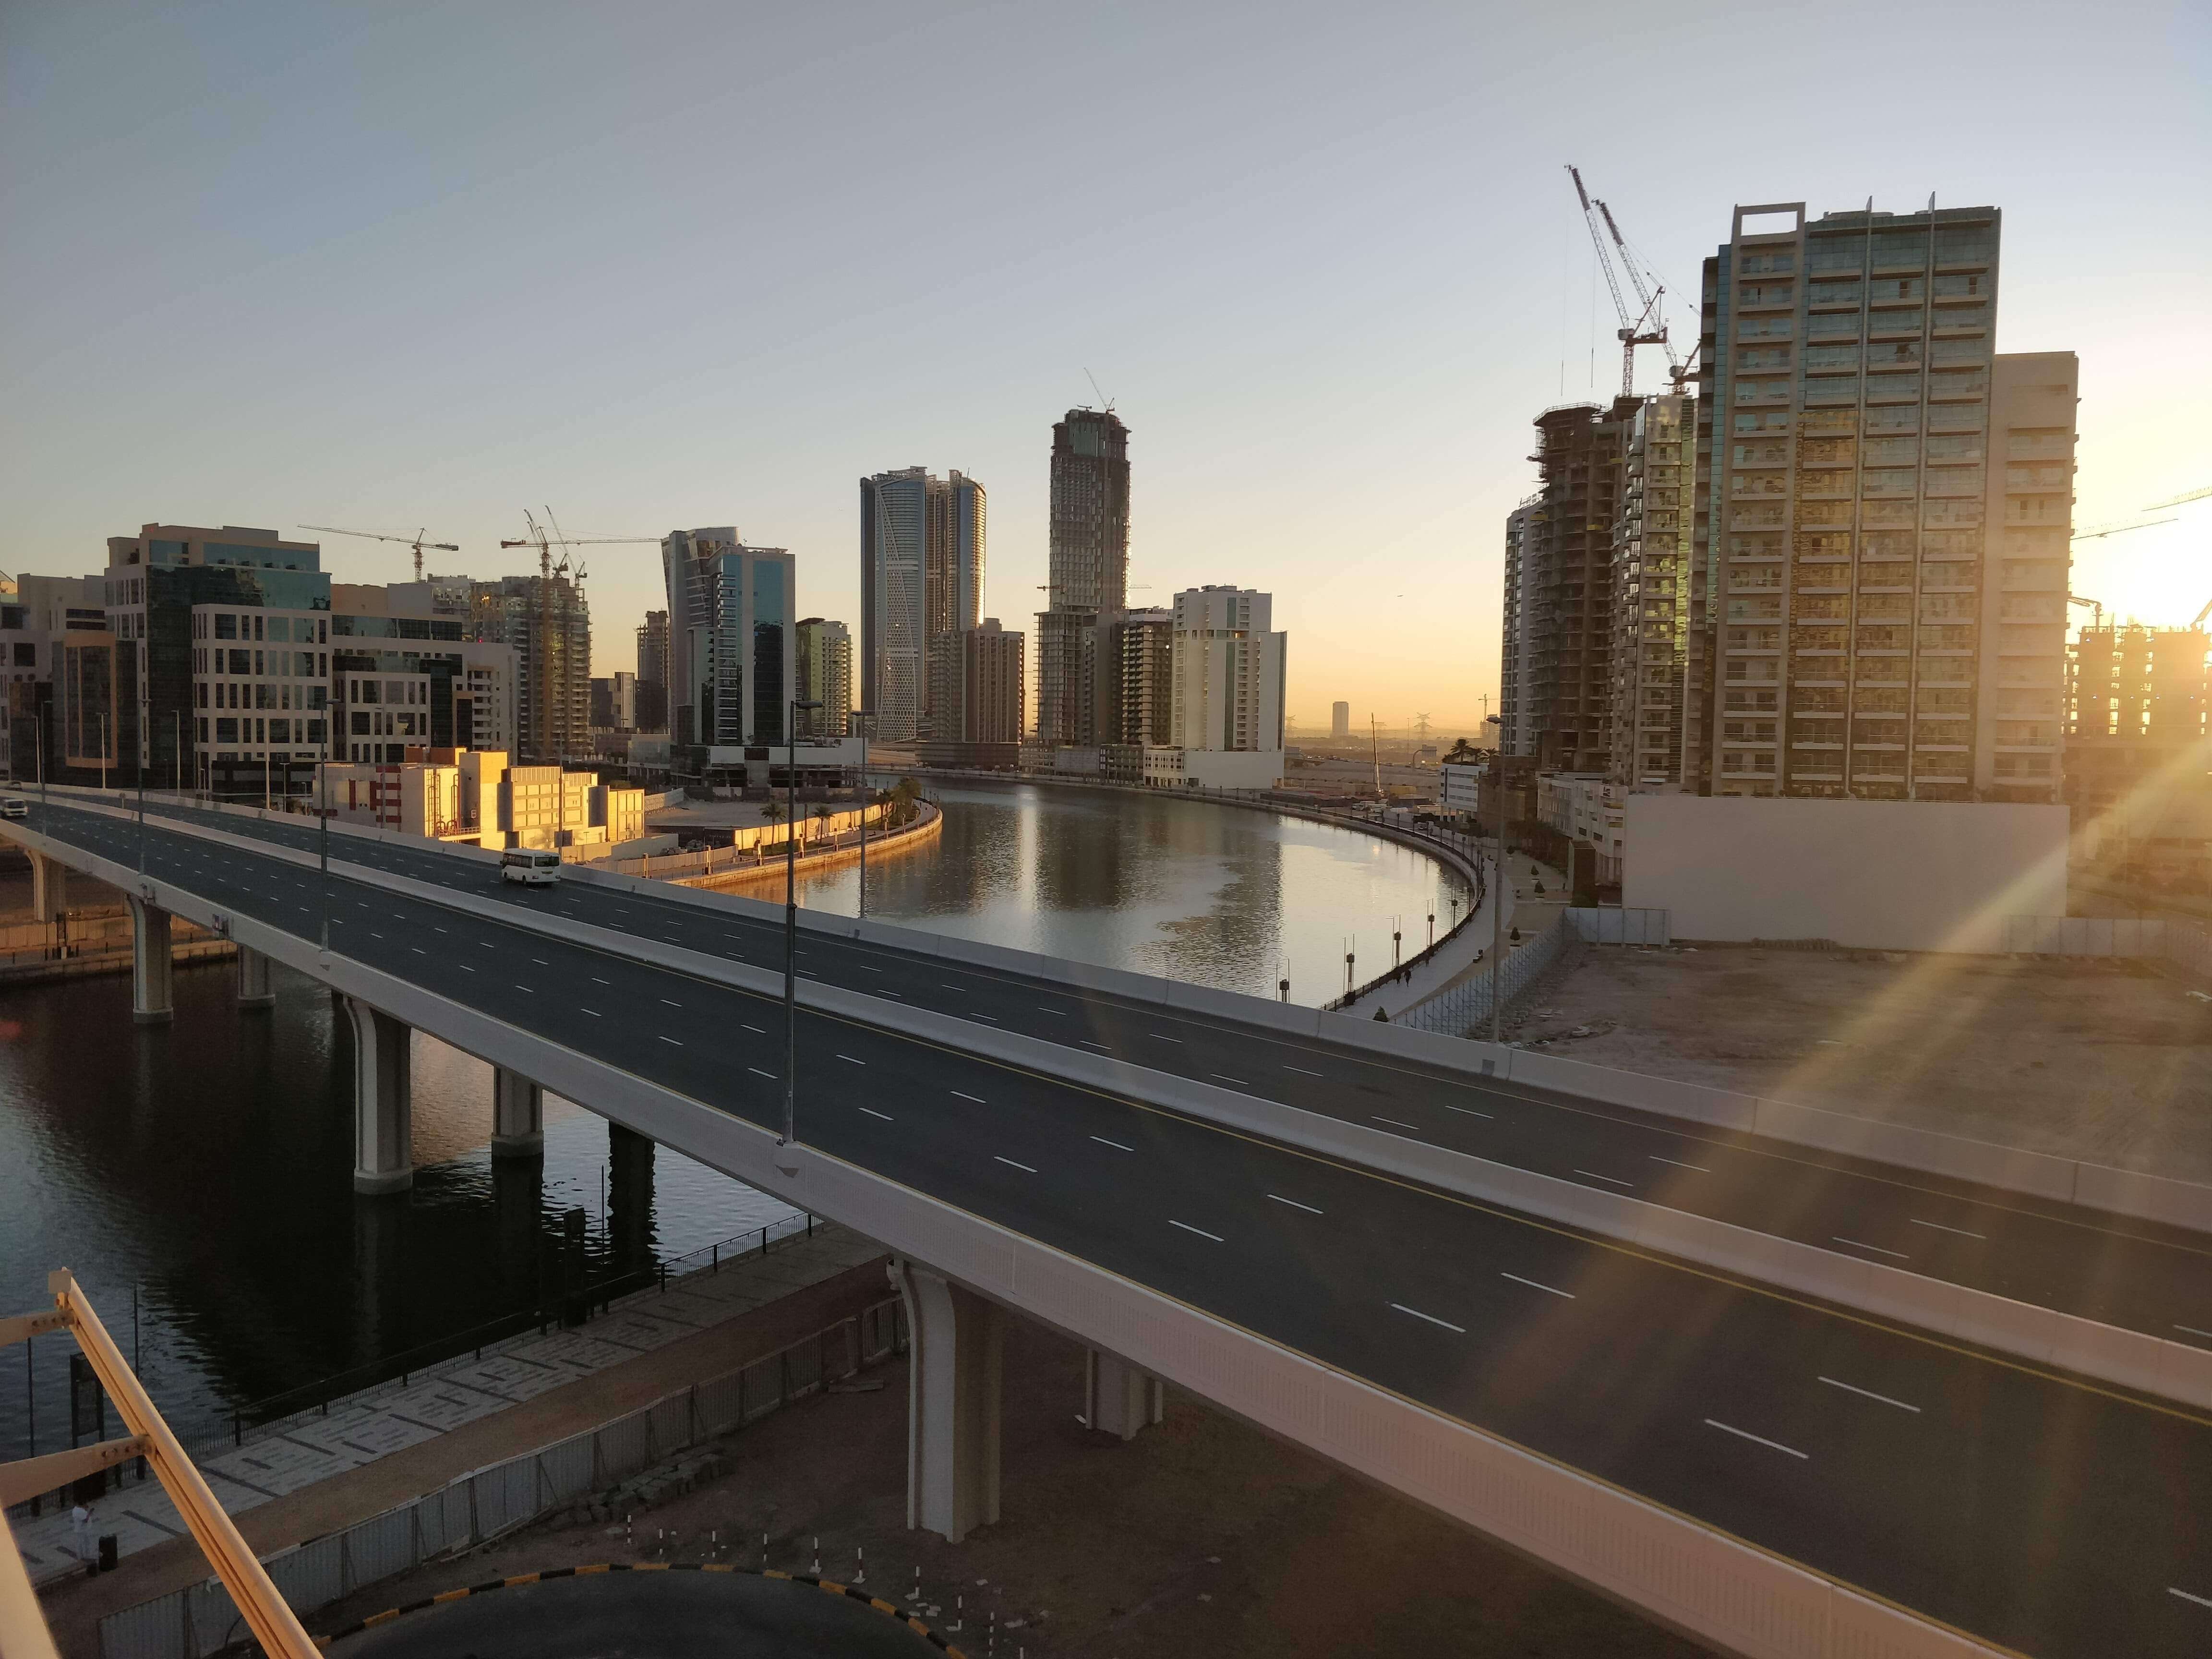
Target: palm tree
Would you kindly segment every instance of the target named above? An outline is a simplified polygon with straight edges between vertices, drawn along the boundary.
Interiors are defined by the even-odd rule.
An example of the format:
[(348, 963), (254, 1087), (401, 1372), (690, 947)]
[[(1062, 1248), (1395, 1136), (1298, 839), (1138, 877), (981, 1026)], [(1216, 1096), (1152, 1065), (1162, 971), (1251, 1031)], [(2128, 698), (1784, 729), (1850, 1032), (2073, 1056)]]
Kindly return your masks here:
[(816, 806), (813, 815), (817, 822), (819, 835), (826, 839), (831, 836), (830, 824), (835, 814), (834, 810), (829, 804), (823, 803)]

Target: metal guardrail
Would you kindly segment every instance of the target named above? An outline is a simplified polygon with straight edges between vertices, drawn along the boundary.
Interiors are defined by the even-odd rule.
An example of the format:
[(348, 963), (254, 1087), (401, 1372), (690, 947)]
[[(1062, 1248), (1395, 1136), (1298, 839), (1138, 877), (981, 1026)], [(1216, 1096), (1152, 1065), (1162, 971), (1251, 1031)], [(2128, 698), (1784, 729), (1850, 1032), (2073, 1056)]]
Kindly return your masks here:
[[(458, 1555), (593, 1493), (601, 1492), (678, 1453), (737, 1431), (792, 1402), (903, 1352), (908, 1344), (902, 1302), (892, 1297), (742, 1368), (684, 1389), (595, 1429), (461, 1476), (436, 1491), (267, 1559), (265, 1571), (295, 1611), (305, 1614), (438, 1557)], [(226, 1588), (211, 1579), (109, 1614), (99, 1624), (100, 1659), (204, 1659), (240, 1645), (244, 1625)]]

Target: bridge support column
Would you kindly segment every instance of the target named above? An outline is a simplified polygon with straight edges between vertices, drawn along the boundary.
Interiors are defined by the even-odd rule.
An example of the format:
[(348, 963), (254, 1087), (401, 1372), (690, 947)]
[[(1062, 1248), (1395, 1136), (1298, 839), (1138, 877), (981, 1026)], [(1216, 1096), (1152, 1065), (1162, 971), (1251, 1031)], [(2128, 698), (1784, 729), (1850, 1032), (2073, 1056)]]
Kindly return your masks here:
[(349, 995), (343, 1003), (354, 1032), (356, 1090), (356, 1166), (352, 1182), (357, 1194), (386, 1194), (411, 1187), (411, 1030), (405, 1024)]
[(125, 895), (133, 925), (133, 971), (134, 1019), (141, 1024), (168, 1023), (173, 1018), (171, 914), (138, 897)]
[(33, 873), (33, 907), (37, 921), (49, 923), (60, 920), (68, 908), (67, 878), (70, 871), (66, 866), (35, 852), (29, 853)]
[(908, 1523), (958, 1543), (972, 1528), (1000, 1519), (1001, 1458), (1000, 1400), (1005, 1314), (1000, 1307), (918, 1264), (900, 1260), (890, 1270), (904, 1303), (910, 1337)]
[(1164, 1388), (1160, 1382), (1113, 1355), (1096, 1350), (1086, 1350), (1085, 1420), (1092, 1430), (1115, 1435), (1123, 1441), (1132, 1440), (1143, 1427), (1160, 1424), (1164, 1416)]
[(237, 983), (236, 1003), (240, 1009), (267, 1009), (274, 1006), (276, 1000), (272, 987), (270, 961), (266, 955), (240, 945), (236, 951)]
[(495, 1125), (490, 1150), (494, 1158), (536, 1158), (543, 1157), (542, 1089), (538, 1084), (505, 1067), (495, 1067)]

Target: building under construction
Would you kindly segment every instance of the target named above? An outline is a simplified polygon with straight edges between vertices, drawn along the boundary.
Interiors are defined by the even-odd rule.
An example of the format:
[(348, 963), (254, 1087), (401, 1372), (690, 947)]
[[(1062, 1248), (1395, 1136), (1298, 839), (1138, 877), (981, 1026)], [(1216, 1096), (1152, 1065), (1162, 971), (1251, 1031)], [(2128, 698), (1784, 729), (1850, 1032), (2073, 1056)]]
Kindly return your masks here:
[(2201, 627), (2160, 629), (2130, 623), (2082, 629), (2069, 657), (2065, 781), (2079, 850), (2094, 860), (2170, 881), (2203, 883), (2212, 825), (2212, 640)]
[(588, 605), (581, 588), (571, 575), (559, 574), (514, 576), (470, 584), (469, 619), (476, 639), (511, 646), (516, 653), (518, 684), (517, 713), (520, 757), (526, 763), (554, 764), (568, 757), (590, 755), (590, 673), (592, 653)]

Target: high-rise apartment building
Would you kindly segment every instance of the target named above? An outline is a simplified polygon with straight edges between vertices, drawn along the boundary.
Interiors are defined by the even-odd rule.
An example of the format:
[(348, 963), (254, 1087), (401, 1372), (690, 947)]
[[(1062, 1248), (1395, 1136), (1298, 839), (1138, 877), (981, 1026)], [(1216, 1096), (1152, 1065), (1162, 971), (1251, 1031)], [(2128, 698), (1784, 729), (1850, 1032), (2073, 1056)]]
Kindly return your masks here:
[(1508, 519), (1502, 647), (1501, 732), (1506, 755), (1533, 757), (1540, 771), (1600, 772), (1608, 766), (1612, 746), (1613, 542), (1623, 481), (1622, 457), (1643, 400), (1620, 397), (1608, 409), (1579, 403), (1549, 409), (1536, 419), (1540, 489)]
[(1350, 737), (1350, 703), (1346, 701), (1337, 701), (1332, 703), (1331, 720), (1331, 738), (1341, 741)]
[(982, 485), (956, 471), (942, 480), (917, 465), (861, 479), (862, 703), (874, 711), (885, 741), (907, 742), (927, 732), (933, 692), (933, 641), (951, 640), (951, 672), (957, 672), (959, 634), (975, 626), (981, 612), (988, 506)]
[(2212, 847), (2212, 640), (2203, 629), (2109, 623), (2081, 629), (2074, 648), (2065, 734), (2065, 787), (2081, 853), (2122, 866), (2152, 860), (2168, 866), (2168, 878), (2201, 877), (2207, 848)]
[(1697, 440), (1696, 401), (1684, 395), (1665, 394), (1646, 398), (1630, 418), (1623, 447), (1621, 485), (1612, 538), (1612, 615), (1609, 782), (1622, 788), (1678, 786), (1681, 780), (1683, 722)]
[(1127, 427), (1112, 411), (1076, 409), (1054, 425), (1050, 464), (1048, 608), (1037, 615), (1038, 654), (1037, 733), (1041, 744), (1091, 747), (1107, 739), (1116, 672), (1109, 641), (1103, 650), (1097, 629), (1126, 609), (1130, 520), (1130, 482)]
[(840, 738), (848, 734), (852, 708), (852, 643), (849, 630), (842, 622), (813, 617), (800, 619), (795, 633), (799, 700), (820, 702), (820, 709), (799, 711), (800, 735), (824, 740)]
[(467, 580), (437, 578), (429, 582), (333, 586), (330, 630), (333, 760), (368, 763), (404, 763), (410, 750), (432, 747), (496, 750), (514, 757), (520, 744), (520, 651), (514, 646), (474, 637)]
[(1730, 240), (1705, 266), (1701, 526), (1693, 581), (1690, 691), (1702, 714), (1692, 721), (1686, 781), (1705, 793), (1895, 799), (2057, 799), (2076, 373), (2071, 355), (1994, 356), (2001, 215), (1988, 206), (1899, 215), (1855, 210), (1808, 222), (1802, 203), (1737, 208)]
[(517, 751), (524, 762), (556, 764), (563, 757), (589, 755), (589, 677), (591, 641), (588, 605), (580, 586), (566, 574), (514, 576), (471, 583), (468, 629), (478, 641), (513, 647), (516, 657), (518, 730)]
[(1117, 679), (1112, 740), (1124, 745), (1164, 745), (1172, 742), (1175, 614), (1170, 608), (1146, 608), (1127, 611), (1112, 625)]
[(1178, 592), (1173, 601), (1171, 741), (1186, 750), (1279, 751), (1282, 750), (1286, 663), (1286, 635), (1271, 630), (1272, 597), (1267, 593), (1227, 586), (1210, 586)]
[(958, 729), (945, 735), (966, 744), (1018, 744), (1024, 727), (1025, 636), (1019, 631), (1006, 631), (997, 618), (988, 618), (960, 636), (963, 674), (957, 696)]
[(795, 561), (787, 550), (746, 546), (732, 526), (672, 532), (662, 543), (670, 619), (669, 656), (672, 744), (683, 749), (770, 744), (786, 741), (786, 713), (796, 686)]
[(634, 718), (635, 729), (643, 732), (661, 732), (668, 731), (669, 613), (665, 611), (648, 611), (636, 631), (636, 690)]

